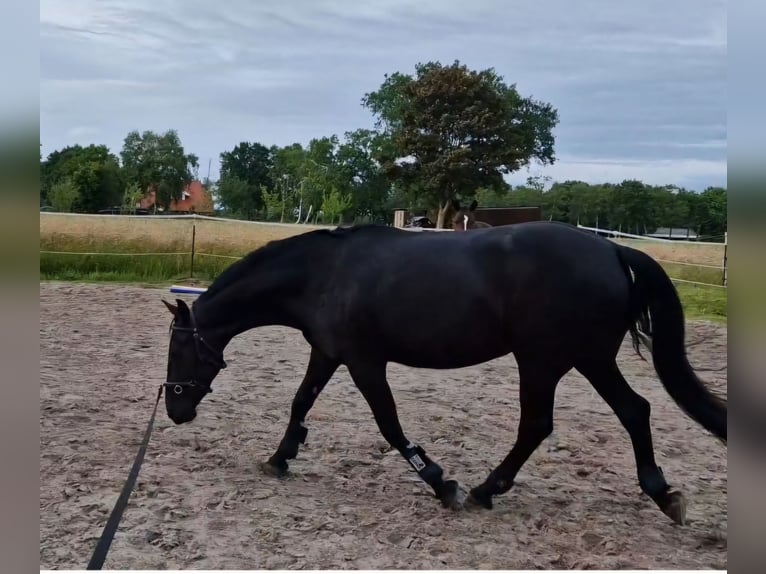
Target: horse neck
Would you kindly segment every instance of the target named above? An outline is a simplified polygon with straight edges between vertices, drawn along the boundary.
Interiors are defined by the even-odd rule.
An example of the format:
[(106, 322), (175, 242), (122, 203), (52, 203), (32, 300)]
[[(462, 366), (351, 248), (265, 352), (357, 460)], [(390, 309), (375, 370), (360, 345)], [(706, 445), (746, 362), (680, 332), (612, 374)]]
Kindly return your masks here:
[(282, 260), (277, 256), (272, 261), (268, 258), (255, 262), (249, 271), (208, 298), (201, 296), (195, 303), (193, 309), (201, 331), (222, 350), (235, 337), (244, 332), (261, 326), (280, 325), (303, 330), (312, 307), (303, 295), (303, 286), (310, 275), (309, 256)]

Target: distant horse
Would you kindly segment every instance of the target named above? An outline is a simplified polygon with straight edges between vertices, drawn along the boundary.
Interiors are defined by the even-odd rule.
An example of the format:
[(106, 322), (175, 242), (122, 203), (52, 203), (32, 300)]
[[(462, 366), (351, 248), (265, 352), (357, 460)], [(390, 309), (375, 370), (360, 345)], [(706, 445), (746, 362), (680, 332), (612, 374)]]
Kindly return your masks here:
[[(683, 525), (686, 506), (681, 492), (672, 492), (655, 460), (650, 425), (650, 404), (628, 386), (615, 361), (626, 332), (639, 352), (640, 336), (649, 341), (655, 368), (666, 391), (690, 417), (726, 444), (727, 405), (704, 387), (686, 359), (684, 314), (676, 290), (662, 267), (647, 254), (559, 222), (530, 222), (460, 233), (414, 233), (390, 227), (368, 226), (312, 231), (266, 244), (224, 270), (191, 307), (179, 298), (176, 305), (163, 301), (174, 317), (168, 355), (165, 402), (168, 417), (178, 425), (194, 420), (198, 405), (225, 364), (222, 351), (237, 334), (265, 325), (282, 325), (298, 329), (311, 347), (309, 365), (294, 397), (286, 430), (276, 450), (260, 468), (283, 476), (307, 437), (306, 416), (339, 365), (346, 365), (352, 379), (366, 401), (385, 440), (402, 455), (445, 507), (457, 509), (468, 504), (491, 509), (493, 497), (508, 492), (524, 462), (552, 432), (555, 390), (560, 379), (573, 368), (585, 376), (617, 416), (632, 440), (639, 486), (669, 518)], [(442, 468), (404, 434), (385, 372), (389, 361), (416, 368), (454, 369), (482, 363), (513, 352), (518, 366), (521, 415), (516, 442), (504, 460), (479, 484), (466, 493), (455, 480), (445, 480)], [(416, 313), (430, 321), (414, 323), (408, 320)], [(509, 438), (499, 431), (497, 441), (503, 445)]]
[(466, 231), (470, 229), (490, 228), (492, 226), (488, 223), (476, 220), (475, 213), (478, 203), (475, 199), (472, 201), (467, 210), (462, 207), (461, 203), (457, 200), (453, 200), (452, 205), (455, 214), (453, 217), (453, 229), (456, 231)]

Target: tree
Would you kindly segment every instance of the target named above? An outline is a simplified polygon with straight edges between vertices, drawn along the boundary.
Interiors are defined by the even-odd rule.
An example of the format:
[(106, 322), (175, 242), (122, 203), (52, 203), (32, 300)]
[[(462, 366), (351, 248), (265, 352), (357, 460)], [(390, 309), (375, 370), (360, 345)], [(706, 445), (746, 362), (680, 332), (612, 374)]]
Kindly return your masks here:
[(572, 187), (578, 182), (567, 181), (560, 183), (554, 183), (546, 194), (543, 191), (543, 187), (539, 183), (535, 185), (528, 179), (528, 186), (540, 193), (543, 199), (546, 209), (546, 213), (548, 217), (557, 221), (572, 222), (573, 217), (576, 218), (576, 214), (570, 213), (573, 201), (573, 196)]
[(479, 187), (500, 188), (504, 185), (503, 176), (528, 165), (533, 158), (544, 164), (554, 162), (554, 139), (552, 131), (559, 121), (557, 111), (549, 104), (521, 97), (513, 85), (506, 85), (493, 69), (472, 71), (457, 61), (448, 66), (432, 62), (417, 65), (415, 78), (398, 72), (386, 78), (378, 91), (366, 94), (361, 103), (376, 115), (376, 126), (388, 139), (378, 150), (377, 157), (390, 180), (403, 185), (414, 193), (427, 196), (428, 202), (438, 209), (438, 225), (443, 228), (446, 213), (453, 199), (473, 197)]
[(48, 194), (48, 200), (51, 206), (55, 211), (62, 212), (71, 212), (80, 195), (78, 189), (70, 179), (64, 179), (53, 184)]
[[(238, 181), (228, 189), (236, 188), (238, 192), (235, 196), (221, 197), (227, 211), (245, 216), (248, 220), (254, 218), (264, 205), (261, 193), (262, 188), (271, 188), (273, 184), (273, 160), (271, 150), (260, 143), (241, 142), (230, 151), (221, 152), (220, 182), (233, 178)], [(247, 186), (246, 190), (240, 190), (242, 182)]]
[(41, 201), (45, 201), (54, 185), (65, 180), (76, 187), (78, 191), (76, 202), (72, 207), (80, 211), (92, 213), (119, 204), (122, 198), (124, 186), (118, 159), (105, 145), (92, 145), (86, 146), (74, 145), (52, 152), (41, 165)]
[[(271, 150), (273, 161), (273, 168), (272, 175), (274, 191), (278, 192), (282, 203), (283, 211), (287, 212), (298, 206), (300, 201), (299, 192), (301, 188), (301, 181), (305, 175), (307, 151), (298, 142), (284, 147), (273, 146)], [(280, 219), (284, 222), (284, 215)]]
[[(225, 210), (233, 215), (238, 215), (249, 220), (255, 217), (256, 202), (252, 200), (255, 192), (248, 182), (236, 176), (228, 176), (219, 180), (217, 187), (217, 195)], [(260, 199), (261, 194), (260, 189), (256, 192)]]
[(41, 199), (41, 204), (48, 198), (49, 193), (55, 184), (66, 179), (71, 181), (71, 177), (80, 162), (80, 157), (84, 149), (80, 144), (72, 146), (67, 146), (59, 150), (55, 150), (49, 154), (45, 160), (41, 162), (40, 167)]
[(625, 180), (614, 188), (611, 198), (609, 209), (609, 218), (611, 226), (623, 231), (640, 234), (652, 227), (651, 216), (651, 197), (648, 187), (638, 180)]
[(183, 190), (194, 178), (199, 165), (197, 155), (186, 153), (176, 130), (169, 130), (161, 134), (150, 131), (139, 132), (133, 129), (124, 140), (121, 156), (127, 181), (138, 183), (142, 190), (147, 191), (152, 187), (155, 191), (158, 205), (168, 210), (173, 201), (180, 201)]
[(375, 159), (384, 143), (382, 136), (374, 131), (365, 129), (359, 129), (345, 134), (345, 141), (339, 147), (336, 154), (338, 169), (345, 181), (349, 183), (352, 204), (350, 208), (358, 218), (369, 219), (385, 218), (389, 196), (390, 186), (385, 175)]
[(727, 193), (726, 189), (718, 187), (707, 187), (699, 196), (699, 206), (697, 214), (697, 228), (700, 235), (721, 240), (727, 229)]
[(218, 181), (213, 180), (209, 177), (205, 177), (202, 181), (202, 185), (209, 195), (211, 211), (216, 211), (216, 204), (220, 204), (220, 199)]
[(280, 192), (276, 191), (272, 191), (264, 187), (260, 191), (264, 202), (266, 214), (265, 215), (266, 220), (272, 220), (277, 218), (278, 215), (281, 219), (285, 210), (284, 202)]
[(675, 186), (669, 185), (667, 186), (654, 186), (649, 189), (649, 209), (653, 228), (665, 227), (670, 228), (681, 228), (690, 226), (689, 202), (684, 200), (685, 191)]
[(295, 200), (294, 207), (299, 207), (303, 214), (310, 208), (317, 210), (321, 209), (327, 190), (335, 187), (348, 194), (352, 178), (339, 167), (336, 156), (340, 144), (337, 135), (332, 136), (312, 139), (304, 151), (300, 167), (295, 173), (295, 177), (289, 179), (295, 186)]
[(506, 189), (501, 190), (496, 188), (488, 188), (484, 187), (477, 189), (476, 193), (474, 197), (480, 207), (510, 207), (512, 200), (510, 192), (510, 186), (506, 186)]
[(342, 195), (337, 188), (333, 187), (329, 193), (325, 193), (324, 195), (321, 209), (323, 213), (323, 220), (328, 220), (331, 225), (335, 222), (336, 216), (339, 220), (339, 224), (343, 213), (351, 206), (352, 202), (348, 195)]
[(135, 213), (137, 206), (143, 197), (144, 194), (138, 183), (132, 181), (125, 189), (122, 200), (122, 208), (129, 213)]
[(353, 215), (354, 219), (370, 219), (385, 216), (390, 186), (374, 155), (384, 138), (373, 130), (360, 130), (344, 133), (344, 141), (335, 135), (311, 139), (305, 148), (297, 143), (282, 147), (272, 147), (270, 151), (273, 159), (272, 172), (272, 191), (278, 193), (285, 213), (292, 215), (296, 211), (302, 216), (320, 211), (329, 190), (336, 189), (341, 197), (347, 197), (351, 204), (344, 209), (344, 215)]
[(508, 206), (515, 207), (521, 207), (540, 206), (544, 211), (546, 218), (548, 214), (545, 210), (547, 202), (542, 189), (538, 187), (531, 187), (527, 185), (514, 188), (508, 194)]
[(93, 213), (105, 208), (109, 208), (120, 204), (124, 191), (124, 185), (120, 168), (116, 157), (110, 154), (106, 157), (82, 163), (72, 175), (72, 181), (79, 191), (78, 207), (84, 212)]

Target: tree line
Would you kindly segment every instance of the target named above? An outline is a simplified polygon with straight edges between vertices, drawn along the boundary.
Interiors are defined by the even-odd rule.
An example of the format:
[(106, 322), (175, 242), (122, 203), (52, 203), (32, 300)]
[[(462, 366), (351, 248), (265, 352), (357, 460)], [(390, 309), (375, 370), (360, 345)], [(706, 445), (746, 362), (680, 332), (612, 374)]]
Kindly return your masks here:
[[(504, 177), (536, 163), (547, 166), (555, 162), (553, 131), (560, 119), (553, 105), (523, 96), (491, 69), (474, 71), (457, 61), (447, 66), (435, 61), (416, 65), (414, 74), (397, 73), (386, 75), (378, 90), (365, 94), (360, 102), (375, 118), (374, 128), (315, 138), (304, 145), (271, 146), (257, 141), (243, 141), (220, 154), (220, 172), (217, 181), (202, 181), (214, 199), (218, 213), (231, 217), (277, 221), (346, 222), (391, 222), (394, 208), (430, 214), (441, 228), (445, 226), (452, 200), (477, 199), (481, 207), (541, 206), (544, 218), (639, 233), (651, 232), (658, 227), (689, 227), (702, 236), (721, 236), (726, 228), (726, 189), (713, 187), (697, 193), (671, 185), (653, 186), (632, 179), (617, 183), (590, 184), (578, 181), (556, 182), (549, 186), (544, 178), (528, 178), (526, 185), (510, 186)], [(69, 146), (41, 158), (41, 204), (62, 211), (94, 212), (120, 205), (129, 211), (150, 187), (155, 190), (158, 208), (167, 209), (191, 181), (198, 179), (199, 157), (186, 151), (175, 129), (163, 133), (130, 131), (118, 156), (103, 145)]]
[(497, 193), (491, 190), (481, 189), (475, 195), (480, 205), (500, 207), (538, 206), (542, 208), (543, 218), (642, 235), (653, 232), (659, 228), (679, 228), (692, 230), (702, 239), (721, 242), (727, 229), (727, 189), (719, 187), (709, 187), (700, 193), (671, 185), (653, 186), (634, 180), (625, 180), (620, 183), (589, 184), (581, 181), (554, 182), (546, 191), (541, 177), (528, 178), (526, 185), (516, 187), (505, 193)]

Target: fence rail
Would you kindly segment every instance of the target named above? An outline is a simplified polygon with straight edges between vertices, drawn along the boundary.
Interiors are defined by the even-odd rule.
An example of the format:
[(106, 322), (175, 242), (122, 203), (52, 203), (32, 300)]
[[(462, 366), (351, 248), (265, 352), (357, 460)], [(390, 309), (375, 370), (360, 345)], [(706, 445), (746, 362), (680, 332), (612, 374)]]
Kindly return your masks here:
[[(111, 215), (95, 214), (40, 213), (41, 217), (83, 217), (113, 220), (117, 219), (154, 220), (188, 220), (192, 222), (189, 250), (179, 251), (124, 252), (66, 251), (51, 249), (40, 250), (41, 255), (94, 257), (189, 257), (189, 277), (194, 279), (195, 259), (200, 258), (222, 259), (234, 261), (243, 257), (238, 255), (231, 255), (197, 250), (197, 221), (245, 224), (254, 227), (278, 227), (289, 228), (303, 231), (320, 228), (334, 228), (334, 226), (288, 223), (262, 222), (205, 216), (196, 214), (186, 215), (177, 214), (163, 215), (142, 215), (120, 214)], [(681, 277), (670, 277), (674, 282), (713, 288), (727, 288), (727, 255), (728, 239), (726, 235), (724, 243), (716, 243), (693, 241), (674, 241), (657, 238), (652, 238), (609, 230), (578, 225), (581, 229), (604, 233), (611, 233), (620, 238), (645, 240), (649, 244), (687, 244), (720, 246), (724, 249), (722, 265), (712, 265), (708, 263), (698, 263), (653, 257), (661, 264), (721, 271), (722, 284), (713, 283), (708, 281), (698, 281)], [(402, 228), (412, 232), (452, 232), (452, 229)]]
[[(681, 242), (699, 245), (716, 245), (720, 246), (724, 243), (718, 242), (704, 241), (696, 239), (675, 239), (642, 235), (634, 234), (610, 229), (594, 227), (584, 226), (577, 223), (577, 227), (581, 229), (611, 236), (617, 238), (635, 239), (654, 242), (671, 244)], [(726, 235), (717, 237), (726, 239)], [(712, 238), (710, 235), (705, 237)]]
[(218, 258), (220, 258), (233, 259), (233, 260), (242, 258), (242, 256), (237, 256), (218, 254), (199, 252), (197, 252), (196, 255), (203, 256)]
[(714, 269), (722, 271), (725, 269), (725, 265), (714, 265), (702, 264), (690, 262), (685, 262), (668, 260), (657, 258), (654, 259), (661, 263), (665, 263), (670, 264), (696, 267)]
[(670, 277), (673, 282), (677, 282), (696, 285), (716, 288), (727, 289), (727, 285), (701, 282)]
[(671, 277), (674, 282), (721, 288), (727, 288), (728, 284), (728, 231), (721, 237), (725, 240), (721, 242), (701, 241), (697, 239), (670, 239), (637, 235), (608, 229), (583, 226), (578, 223), (577, 227), (584, 230), (617, 238), (637, 240), (641, 242), (669, 245), (678, 245), (711, 246), (723, 248), (722, 261), (720, 265), (714, 265), (668, 260), (655, 256), (656, 261), (670, 265), (677, 265), (695, 267), (705, 269), (714, 269), (721, 272), (721, 284), (716, 284)]
[(189, 220), (237, 223), (255, 226), (270, 226), (294, 228), (309, 229), (335, 229), (334, 225), (328, 225), (305, 223), (283, 222), (258, 221), (192, 214), (187, 215), (177, 214), (138, 215), (128, 214), (111, 214), (107, 215), (103, 214), (83, 213), (55, 212), (40, 212), (40, 216), (55, 218), (56, 217), (64, 217), (79, 218), (83, 217), (101, 219), (107, 218), (112, 219), (131, 219), (147, 221), (156, 220)]
[(112, 252), (85, 252), (63, 251), (40, 250), (41, 254), (71, 255), (86, 256), (168, 256), (180, 256), (191, 255), (193, 252)]
[[(193, 278), (193, 257), (208, 257), (233, 260), (237, 260), (243, 258), (240, 256), (190, 251), (178, 252), (84, 252), (40, 250), (40, 254), (80, 256), (101, 256), (136, 257), (147, 256), (151, 257), (166, 256), (186, 256), (190, 257), (190, 278)], [(671, 281), (687, 284), (691, 284), (700, 286), (727, 289), (728, 285), (724, 284), (717, 284), (670, 277)], [(668, 261), (656, 259), (659, 263), (675, 264), (722, 270), (726, 268), (714, 266), (684, 262)]]

